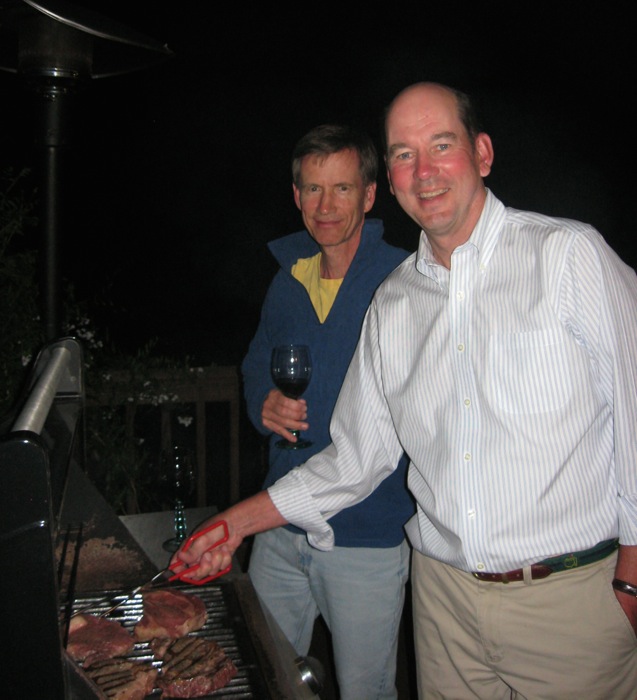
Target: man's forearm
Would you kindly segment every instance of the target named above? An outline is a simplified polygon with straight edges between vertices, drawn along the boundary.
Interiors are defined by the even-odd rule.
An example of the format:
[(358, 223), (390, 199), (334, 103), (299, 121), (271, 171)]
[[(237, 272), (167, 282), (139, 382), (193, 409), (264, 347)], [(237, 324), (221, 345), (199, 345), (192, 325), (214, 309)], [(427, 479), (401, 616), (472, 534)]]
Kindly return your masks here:
[(275, 506), (267, 491), (262, 491), (238, 503), (226, 510), (223, 516), (232, 524), (236, 534), (243, 539), (248, 536), (287, 524), (287, 522)]
[(617, 578), (637, 586), (637, 546), (619, 545), (618, 556), (615, 574)]

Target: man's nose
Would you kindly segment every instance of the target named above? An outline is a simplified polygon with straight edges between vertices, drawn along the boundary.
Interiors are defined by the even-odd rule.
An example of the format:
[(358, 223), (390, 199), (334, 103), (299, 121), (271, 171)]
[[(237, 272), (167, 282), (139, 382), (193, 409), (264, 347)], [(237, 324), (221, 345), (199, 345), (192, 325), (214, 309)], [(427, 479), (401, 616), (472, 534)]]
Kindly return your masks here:
[(426, 180), (438, 173), (438, 168), (434, 160), (426, 153), (418, 154), (416, 161), (415, 176), (421, 180)]
[(333, 209), (333, 203), (334, 199), (332, 194), (328, 192), (323, 192), (319, 200), (319, 212), (326, 213)]

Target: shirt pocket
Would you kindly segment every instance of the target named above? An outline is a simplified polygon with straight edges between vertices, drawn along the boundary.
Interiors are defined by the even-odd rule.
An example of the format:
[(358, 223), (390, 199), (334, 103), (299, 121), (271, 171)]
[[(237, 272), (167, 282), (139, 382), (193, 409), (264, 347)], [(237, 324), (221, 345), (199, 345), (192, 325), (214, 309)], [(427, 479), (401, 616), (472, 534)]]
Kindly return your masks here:
[(572, 373), (569, 360), (570, 354), (563, 332), (551, 330), (537, 330), (539, 331), (495, 334), (490, 338), (488, 370), (490, 377), (488, 384), (489, 391), (496, 406), (503, 411), (510, 414), (537, 414), (555, 411), (565, 406), (571, 398), (573, 391)]

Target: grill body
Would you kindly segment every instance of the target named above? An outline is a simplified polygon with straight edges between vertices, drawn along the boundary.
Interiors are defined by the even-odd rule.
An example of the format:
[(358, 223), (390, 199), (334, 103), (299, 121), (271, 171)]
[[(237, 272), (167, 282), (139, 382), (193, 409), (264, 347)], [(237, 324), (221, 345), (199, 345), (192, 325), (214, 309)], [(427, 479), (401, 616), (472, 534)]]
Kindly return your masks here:
[(48, 345), (38, 356), (27, 389), (15, 413), (4, 420), (0, 442), (0, 556), (6, 567), (0, 582), (0, 597), (3, 609), (3, 620), (9, 633), (2, 637), (3, 679), (11, 697), (36, 697), (65, 698), (71, 682), (65, 661), (57, 614), (59, 595), (55, 544), (68, 467), (79, 444), (83, 401), (82, 358), (80, 346), (71, 338)]
[[(5, 631), (1, 644), (4, 694), (8, 697), (37, 698), (41, 700), (102, 700), (103, 696), (64, 651), (69, 615), (90, 603), (98, 614), (141, 582), (148, 580), (158, 571), (118, 517), (93, 486), (84, 471), (84, 397), (82, 351), (76, 339), (66, 338), (48, 344), (38, 357), (23, 396), (13, 413), (0, 423), (0, 557), (6, 567), (0, 580), (0, 602)], [(217, 640), (240, 671), (227, 687), (214, 692), (209, 698), (253, 698), (260, 700), (316, 700), (317, 696), (300, 673), (295, 654), (259, 600), (247, 574), (236, 573), (201, 587), (173, 584), (204, 599), (209, 620), (197, 634)], [(108, 616), (131, 628), (141, 616), (142, 596), (137, 594)], [(161, 667), (146, 643), (139, 643), (131, 656)], [(162, 697), (157, 690), (148, 699)]]

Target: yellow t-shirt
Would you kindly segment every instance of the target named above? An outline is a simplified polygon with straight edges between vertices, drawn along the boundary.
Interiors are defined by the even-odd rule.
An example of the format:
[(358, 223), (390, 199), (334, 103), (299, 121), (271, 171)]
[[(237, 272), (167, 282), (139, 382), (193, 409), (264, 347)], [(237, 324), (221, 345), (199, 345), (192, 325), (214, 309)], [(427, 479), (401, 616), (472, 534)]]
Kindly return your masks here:
[(323, 323), (327, 317), (342, 283), (342, 279), (323, 279), (320, 275), (320, 269), (321, 253), (310, 258), (302, 259), (298, 259), (295, 265), (292, 266), (291, 273), (298, 281), (302, 283), (307, 290), (320, 322)]

